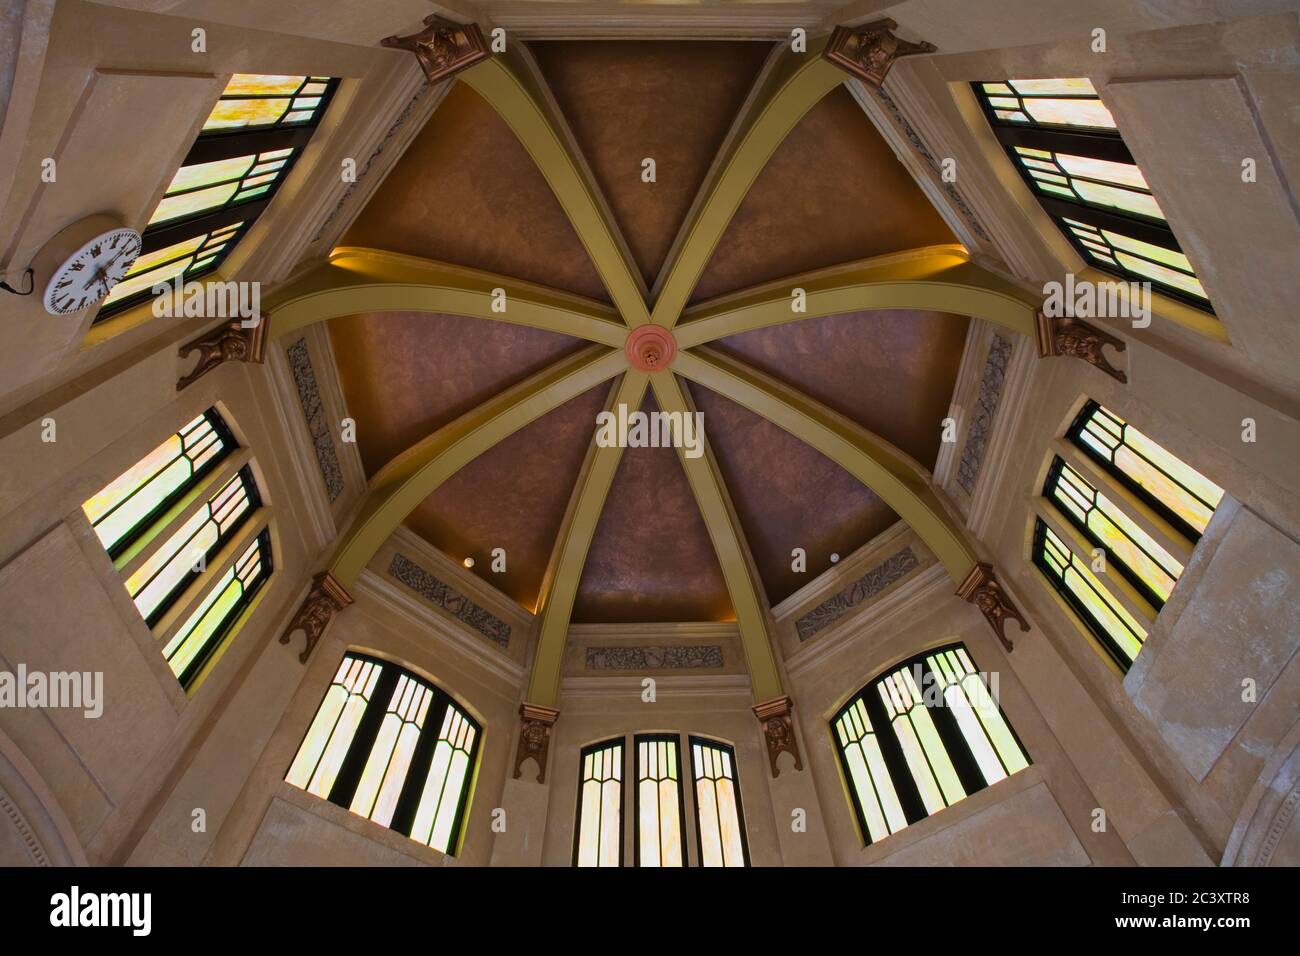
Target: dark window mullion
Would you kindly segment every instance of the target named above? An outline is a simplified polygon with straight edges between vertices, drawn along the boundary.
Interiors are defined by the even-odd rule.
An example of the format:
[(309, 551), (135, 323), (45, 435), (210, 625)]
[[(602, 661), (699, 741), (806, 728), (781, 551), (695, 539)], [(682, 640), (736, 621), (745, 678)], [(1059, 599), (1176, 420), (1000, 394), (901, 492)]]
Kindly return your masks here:
[(1109, 135), (1097, 132), (1077, 132), (1045, 127), (1010, 126), (995, 118), (993, 122), (993, 129), (1000, 142), (1013, 153), (1015, 146), (1122, 163), (1136, 165), (1134, 158), (1122, 139), (1116, 134)]
[(372, 751), (384, 717), (401, 673), (399, 668), (385, 666), (363, 713), (328, 798), (333, 803), (346, 809), (350, 807), (364, 769)]
[[(1148, 220), (1137, 219), (1081, 202), (1075, 202), (1035, 189), (1035, 197), (1049, 214), (1061, 219), (1069, 218), (1095, 227), (1123, 234), (1129, 237), (1181, 253), (1182, 249), (1171, 231), (1167, 226)], [(1061, 228), (1069, 233), (1069, 224), (1062, 224)]]
[(871, 725), (875, 732), (893, 787), (908, 823), (915, 823), (928, 815), (920, 793), (879, 695), (879, 681), (873, 683), (861, 694)]
[(200, 216), (168, 223), (147, 231), (143, 239), (142, 255), (159, 250), (191, 238), (240, 222), (250, 222), (260, 216), (272, 198), (273, 193), (251, 201), (225, 206)]
[(391, 829), (409, 836), (420, 803), (450, 699), (434, 691), (434, 699), (429, 708), (390, 824)]
[(299, 126), (282, 127), (248, 131), (218, 133), (197, 139), (186, 156), (182, 166), (205, 163), (247, 155), (254, 155), (289, 148), (303, 148), (315, 133), (315, 124)]
[[(961, 782), (968, 796), (986, 787), (987, 783), (956, 719), (947, 705), (946, 699), (941, 693), (939, 705), (934, 707), (926, 705), (936, 729)], [(940, 676), (935, 674), (926, 658), (919, 660), (925, 682), (933, 681), (935, 688), (942, 687)]]

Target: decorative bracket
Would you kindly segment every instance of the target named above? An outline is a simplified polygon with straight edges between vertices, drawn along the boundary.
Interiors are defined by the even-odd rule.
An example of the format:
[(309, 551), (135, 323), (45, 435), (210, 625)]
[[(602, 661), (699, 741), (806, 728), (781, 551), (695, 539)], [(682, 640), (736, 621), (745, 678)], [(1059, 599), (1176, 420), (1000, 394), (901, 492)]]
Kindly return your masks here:
[(299, 656), (300, 662), (305, 663), (324, 631), (339, 611), (352, 604), (354, 600), (342, 585), (329, 571), (318, 573), (313, 579), (311, 589), (289, 625), (278, 641), (282, 644), (288, 644), (292, 633), (300, 629), (304, 631), (306, 638), (305, 648)]
[(446, 79), (489, 57), (489, 50), (477, 23), (459, 24), (432, 14), (423, 20), (425, 29), (416, 34), (405, 36), (389, 36), (380, 41), (382, 47), (407, 50), (414, 53), (430, 84)]
[(838, 26), (823, 51), (823, 58), (873, 87), (880, 88), (893, 63), (900, 57), (937, 52), (937, 47), (927, 42), (912, 43), (895, 36), (893, 32), (898, 24), (891, 19), (885, 18), (855, 27)]
[(1105, 356), (1102, 348), (1108, 344), (1118, 352), (1126, 351), (1126, 343), (1117, 337), (1077, 319), (1062, 316), (1050, 317), (1040, 309), (1036, 317), (1036, 337), (1040, 357), (1063, 355), (1078, 358), (1110, 375), (1123, 384), (1127, 384), (1127, 376), (1125, 372), (1112, 366)]
[(520, 707), (521, 726), (515, 760), (514, 779), (520, 779), (523, 764), (529, 757), (536, 761), (538, 768), (537, 783), (544, 783), (552, 727), (559, 715), (559, 710), (525, 702)]
[(762, 726), (768, 751), (772, 776), (779, 777), (778, 757), (781, 752), (788, 752), (794, 757), (795, 771), (802, 771), (802, 764), (791, 716), (792, 702), (790, 696), (783, 696), (755, 705), (752, 709)]
[(977, 563), (971, 570), (956, 592), (958, 596), (973, 604), (981, 611), (1008, 652), (1013, 650), (1012, 642), (1005, 632), (1005, 622), (1009, 617), (1019, 622), (1021, 631), (1026, 632), (1030, 629), (1027, 622), (996, 579), (993, 567), (986, 563)]
[(256, 324), (250, 327), (244, 325), (244, 319), (233, 319), (214, 328), (180, 347), (178, 354), (182, 359), (194, 351), (199, 351), (199, 360), (193, 371), (177, 380), (176, 389), (179, 392), (216, 367), (228, 361), (236, 361), (261, 364), (265, 357), (266, 330), (269, 323), (260, 314), (256, 319)]

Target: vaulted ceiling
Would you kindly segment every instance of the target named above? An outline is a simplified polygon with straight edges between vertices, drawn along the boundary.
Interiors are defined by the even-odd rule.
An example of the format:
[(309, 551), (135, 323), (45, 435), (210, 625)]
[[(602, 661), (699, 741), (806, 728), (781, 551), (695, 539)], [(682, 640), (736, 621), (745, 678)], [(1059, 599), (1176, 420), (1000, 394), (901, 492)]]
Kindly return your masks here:
[[(529, 49), (652, 299), (670, 251), (770, 53), (772, 45), (758, 42), (537, 41)], [(479, 269), (611, 303), (596, 267), (536, 162), (491, 105), (465, 82), (456, 82), (341, 242)], [(695, 303), (822, 267), (956, 240), (845, 87), (838, 87), (807, 112), (761, 170), (709, 259), (689, 301)], [(482, 402), (585, 346), (583, 340), (489, 319), (416, 312), (381, 312), (335, 318), (329, 330), (364, 467), (371, 478), (400, 452)], [(927, 469), (933, 468), (966, 336), (967, 317), (932, 311), (893, 310), (819, 316), (721, 338), (712, 347), (794, 388), (887, 440)], [(611, 384), (606, 382), (560, 404), (469, 463), (410, 513), (406, 525), (455, 560), (475, 556), (474, 573), (525, 607), (533, 609)], [(707, 387), (688, 385), (769, 603), (776, 604), (898, 520), (877, 494), (802, 440)], [(631, 448), (620, 459), (583, 566), (573, 611), (576, 622), (728, 621), (735, 614), (713, 542), (674, 449)], [(508, 572), (494, 574), (486, 557), (496, 546), (508, 549)], [(791, 550), (800, 546), (809, 555), (806, 573), (791, 570)], [(655, 182), (642, 180), (645, 158), (655, 159)], [(657, 408), (648, 390), (644, 410)]]

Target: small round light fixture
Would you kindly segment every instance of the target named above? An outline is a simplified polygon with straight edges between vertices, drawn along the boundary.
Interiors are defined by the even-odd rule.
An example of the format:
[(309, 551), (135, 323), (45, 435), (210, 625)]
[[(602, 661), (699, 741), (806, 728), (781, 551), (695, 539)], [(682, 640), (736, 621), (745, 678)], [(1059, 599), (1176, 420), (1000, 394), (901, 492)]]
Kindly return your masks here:
[(662, 326), (647, 323), (632, 330), (625, 343), (625, 354), (630, 365), (638, 370), (651, 373), (664, 370), (670, 365), (677, 350), (675, 341), (670, 331)]
[(841, 557), (837, 553), (832, 553), (830, 557), (831, 563), (837, 563)]
[(472, 557), (465, 557), (462, 562), (465, 568), (469, 569), (474, 567), (475, 563), (475, 559)]

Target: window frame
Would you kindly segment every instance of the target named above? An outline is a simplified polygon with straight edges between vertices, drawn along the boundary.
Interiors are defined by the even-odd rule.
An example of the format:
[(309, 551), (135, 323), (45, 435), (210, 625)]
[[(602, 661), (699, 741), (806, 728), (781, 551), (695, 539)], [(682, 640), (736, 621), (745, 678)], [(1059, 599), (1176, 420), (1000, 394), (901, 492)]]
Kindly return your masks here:
[(686, 868), (690, 866), (688, 848), (687, 821), (685, 811), (683, 787), (684, 770), (681, 753), (680, 734), (667, 732), (634, 733), (632, 742), (633, 788), (633, 815), (632, 822), (634, 830), (634, 866), (641, 868), (641, 773), (640, 744), (668, 743), (676, 754), (677, 777), (676, 784), (678, 815), (679, 841), (681, 849), (681, 862), (679, 867), (672, 867), (661, 862), (660, 868)]
[(721, 751), (729, 755), (733, 773), (731, 783), (735, 798), (740, 835), (743, 862), (742, 867), (752, 867), (741, 790), (739, 783), (739, 768), (736, 758), (735, 749), (730, 743), (694, 734), (687, 734), (687, 747), (690, 757), (692, 796), (696, 834), (697, 864), (700, 868), (705, 868), (699, 797), (696, 787), (699, 781), (707, 778), (695, 777), (694, 748), (697, 745)]
[[(478, 769), (483, 731), (482, 726), (456, 697), (422, 674), (393, 661), (349, 648), (340, 660), (351, 659), (374, 664), (380, 669), (372, 694), (364, 707), (350, 738), (328, 795), (323, 796), (289, 782), (288, 778), (334, 681), (327, 685), (281, 778), (284, 783), (315, 798), (324, 800), (358, 818), (398, 834), (431, 851), (454, 857), (461, 851), (470, 802)], [(432, 699), (401, 785), (400, 793), (389, 823), (383, 824), (350, 808), (378, 737), (395, 689), (403, 676), (431, 691)], [(414, 824), (448, 707), (453, 707), (474, 731), (467, 768), (445, 851), (410, 836)], [(317, 767), (328, 751), (329, 738), (317, 759)]]
[(1132, 165), (1142, 170), (1118, 131), (1037, 123), (1024, 124), (998, 118), (983, 87), (984, 83), (1008, 83), (1006, 79), (971, 81), (970, 87), (990, 128), (1014, 169), (1058, 229), (1089, 267), (1130, 282), (1149, 282), (1160, 294), (1214, 316), (1215, 311), (1207, 295), (1205, 299), (1128, 269), (1118, 262), (1115, 267), (1095, 260), (1088, 248), (1064, 220), (1071, 219), (1161, 247), (1185, 256), (1185, 252), (1168, 223), (1132, 212), (1099, 208), (1083, 201), (1073, 202), (1041, 190), (1016, 153), (1016, 146)]
[[(974, 667), (975, 663), (963, 641), (934, 646), (884, 667), (836, 710), (826, 724), (864, 845), (869, 846), (879, 843), (1013, 776), (1016, 771), (1008, 772), (1002, 780), (987, 783), (976, 756), (954, 716), (946, 706), (930, 707), (922, 700), (921, 704), (930, 714), (937, 735), (965, 793), (951, 802), (940, 792), (944, 805), (932, 813), (926, 810), (922, 794), (909, 765), (901, 743), (876, 688), (896, 673), (919, 665), (930, 678), (919, 687), (923, 694), (931, 681), (938, 682), (926, 658), (961, 649)], [(836, 726), (860, 699), (864, 705), (880, 750), (882, 761), (905, 821), (905, 825), (873, 840), (845, 751)], [(1033, 765), (1032, 758), (998, 701), (994, 701), (1002, 720), (1025, 760), (1025, 769)], [(985, 685), (985, 692), (993, 697), (978, 668), (973, 672)], [(877, 783), (868, 766), (867, 773), (874, 787)], [(994, 752), (1000, 763), (1003, 758), (994, 745)], [(945, 715), (937, 720), (934, 715)]]
[[(618, 803), (619, 814), (618, 837), (619, 841), (618, 858), (618, 868), (624, 866), (627, 822), (625, 816), (628, 776), (628, 756), (627, 735), (620, 735), (586, 745), (580, 749), (578, 763), (578, 784), (575, 794), (576, 798), (575, 821), (573, 837), (572, 867), (579, 868), (582, 829), (583, 787), (586, 781), (584, 767), (587, 756), (617, 747), (619, 751), (618, 764), (622, 773), (618, 780), (620, 789)], [(596, 855), (599, 860), (599, 838)], [(594, 868), (602, 868), (598, 862)], [(599, 820), (596, 824), (599, 830)]]
[[(242, 222), (242, 226), (231, 235), (211, 263), (196, 272), (184, 271), (164, 281), (191, 281), (207, 276), (218, 270), (276, 196), (311, 140), (334, 98), (341, 79), (329, 77), (311, 121), (238, 129), (201, 130), (176, 171), (188, 166), (287, 148), (293, 149), (268, 190), (258, 196), (144, 228), (139, 258), (163, 250), (175, 244)], [(155, 298), (149, 286), (99, 309), (92, 321), (92, 326)], [(213, 109), (224, 97), (219, 95)]]

